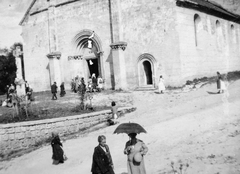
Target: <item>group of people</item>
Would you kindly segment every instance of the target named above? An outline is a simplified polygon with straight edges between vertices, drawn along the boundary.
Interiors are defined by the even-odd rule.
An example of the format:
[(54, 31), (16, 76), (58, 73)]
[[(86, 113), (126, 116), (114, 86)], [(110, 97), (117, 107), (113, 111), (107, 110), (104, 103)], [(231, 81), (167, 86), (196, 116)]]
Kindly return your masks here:
[[(6, 86), (6, 99), (2, 102), (1, 106), (8, 107), (15, 107), (18, 102), (19, 98), (17, 94), (17, 91), (14, 85), (12, 83), (9, 87), (9, 85)], [(32, 88), (26, 80), (25, 83), (25, 90), (26, 96), (25, 94), (26, 101), (33, 101), (34, 99), (33, 94), (33, 90)]]
[[(146, 168), (145, 170), (144, 160), (143, 156), (148, 152), (148, 148), (147, 147), (143, 141), (136, 138), (137, 133), (130, 133), (128, 135), (130, 139), (131, 140), (127, 141), (124, 149), (124, 154), (127, 155), (127, 166), (128, 174), (146, 174)], [(98, 146), (95, 147), (94, 150), (92, 161), (92, 166), (91, 170), (92, 174), (114, 174), (114, 166), (109, 147), (106, 143), (106, 138), (103, 134), (98, 137)]]
[[(57, 94), (56, 96), (58, 87), (56, 82), (55, 82), (51, 85), (52, 99), (53, 100), (57, 100)], [(64, 83), (63, 81), (60, 86), (60, 97), (63, 97), (66, 93)]]
[[(221, 76), (220, 72), (217, 72), (217, 82), (216, 80), (217, 84), (217, 88), (218, 92), (216, 93), (224, 93), (224, 92), (227, 88), (222, 75)], [(158, 85), (158, 89), (159, 93), (160, 93), (162, 94), (165, 90), (166, 89), (164, 84), (164, 80), (162, 76), (163, 75), (160, 75)]]
[[(96, 77), (95, 73), (93, 73), (92, 76), (90, 76), (87, 82), (86, 89), (87, 92), (99, 92), (104, 89), (103, 85), (104, 81), (100, 76)], [(72, 92), (73, 92), (77, 93), (79, 90), (79, 86), (81, 85), (83, 76), (81, 79), (79, 76), (76, 76), (73, 80), (72, 78), (71, 84), (71, 88)]]
[[(123, 151), (124, 154), (127, 155), (127, 166), (128, 174), (146, 174), (146, 171), (144, 161), (144, 155), (146, 155), (148, 151), (148, 148), (142, 140), (136, 138), (137, 133), (129, 133), (128, 135), (130, 139), (130, 140), (126, 142), (125, 147)], [(102, 135), (101, 135), (99, 136), (98, 137), (98, 144), (94, 149), (92, 160), (92, 164), (91, 169), (92, 174), (115, 174), (114, 170), (114, 166), (109, 146), (106, 143), (106, 136)], [(53, 164), (57, 164), (62, 163), (67, 160), (67, 158), (62, 148), (62, 144), (58, 134), (54, 133), (53, 134), (53, 138), (51, 142), (52, 149), (53, 155), (52, 153)]]

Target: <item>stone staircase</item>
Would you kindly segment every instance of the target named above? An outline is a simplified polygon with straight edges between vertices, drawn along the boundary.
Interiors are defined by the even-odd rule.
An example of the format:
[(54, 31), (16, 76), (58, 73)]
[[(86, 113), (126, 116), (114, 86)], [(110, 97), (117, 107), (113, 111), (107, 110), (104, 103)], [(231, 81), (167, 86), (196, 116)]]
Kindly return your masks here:
[(157, 89), (158, 88), (156, 88), (152, 85), (147, 85), (145, 86), (138, 87), (134, 90), (137, 91), (153, 91)]

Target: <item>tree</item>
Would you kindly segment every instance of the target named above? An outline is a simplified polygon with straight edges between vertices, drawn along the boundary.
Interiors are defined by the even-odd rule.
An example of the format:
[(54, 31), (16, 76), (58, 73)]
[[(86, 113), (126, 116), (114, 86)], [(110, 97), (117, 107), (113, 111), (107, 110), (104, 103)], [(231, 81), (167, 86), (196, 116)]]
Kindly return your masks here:
[(15, 51), (16, 46), (20, 46), (22, 49), (22, 44), (20, 43), (14, 43), (9, 49), (3, 48), (5, 49), (0, 49), (3, 54), (1, 55), (0, 56), (0, 94), (3, 94), (8, 91), (6, 91), (6, 86), (12, 84), (14, 84), (14, 81), (16, 77), (16, 73), (17, 69), (15, 62), (15, 58), (13, 54), (14, 49)]

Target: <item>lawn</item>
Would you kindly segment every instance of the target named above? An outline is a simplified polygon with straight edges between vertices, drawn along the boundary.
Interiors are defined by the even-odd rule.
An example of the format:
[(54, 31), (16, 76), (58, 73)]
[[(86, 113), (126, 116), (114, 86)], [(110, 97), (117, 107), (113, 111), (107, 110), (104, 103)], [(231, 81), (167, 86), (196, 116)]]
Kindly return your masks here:
[[(106, 90), (101, 92), (91, 93), (93, 98), (91, 102), (92, 104), (93, 110), (87, 109), (89, 110), (81, 110), (79, 106), (80, 102), (79, 95), (70, 91), (66, 91), (67, 94), (63, 97), (59, 97), (58, 93), (58, 100), (51, 100), (51, 96), (52, 96), (50, 91), (40, 92), (33, 93), (35, 100), (31, 102), (28, 108), (28, 118), (24, 111), (18, 116), (13, 108), (1, 107), (0, 112), (0, 123), (7, 123), (23, 121), (38, 120), (52, 118), (63, 117), (68, 116), (79, 115), (85, 113), (89, 113), (104, 110), (109, 110), (111, 107), (111, 101), (115, 100), (120, 107), (132, 105), (132, 100), (130, 96), (131, 93), (120, 91)], [(4, 100), (6, 96), (0, 96), (0, 100)], [(90, 105), (90, 99), (86, 102)]]

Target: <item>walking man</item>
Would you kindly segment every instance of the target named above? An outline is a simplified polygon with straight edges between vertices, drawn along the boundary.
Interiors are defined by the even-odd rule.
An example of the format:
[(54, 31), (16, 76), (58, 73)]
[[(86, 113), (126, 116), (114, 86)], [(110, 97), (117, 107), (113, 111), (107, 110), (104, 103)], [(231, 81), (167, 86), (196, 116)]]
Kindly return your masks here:
[(57, 95), (56, 97), (57, 90), (57, 86), (55, 81), (54, 83), (51, 87), (52, 96), (52, 100), (57, 100)]

